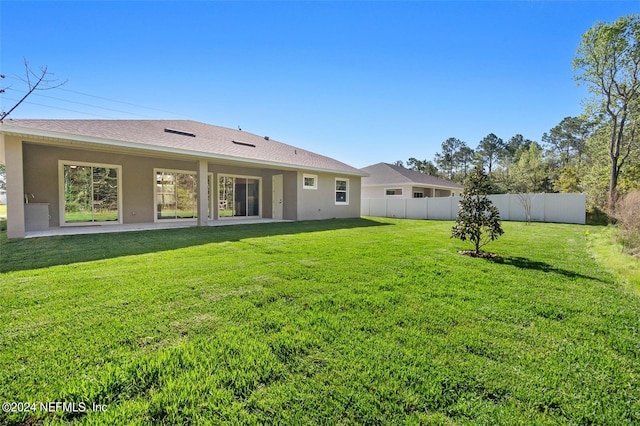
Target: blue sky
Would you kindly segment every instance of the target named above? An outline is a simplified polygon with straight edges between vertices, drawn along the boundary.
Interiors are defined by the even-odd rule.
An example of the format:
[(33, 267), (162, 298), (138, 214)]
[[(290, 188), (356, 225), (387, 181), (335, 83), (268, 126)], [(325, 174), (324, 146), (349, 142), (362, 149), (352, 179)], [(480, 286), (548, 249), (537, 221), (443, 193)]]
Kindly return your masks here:
[(4, 1), (0, 2), (0, 72), (8, 77), (1, 84), (11, 86), (2, 98), (2, 109), (8, 109), (26, 88), (16, 77), (24, 75), (23, 58), (28, 59), (34, 70), (46, 64), (59, 80), (69, 80), (62, 88), (37, 93), (12, 114), (11, 118), (165, 118), (190, 119), (244, 130), (327, 155), (358, 167), (410, 158), (431, 159), (445, 139), (457, 136), (473, 148), (490, 132), (506, 140), (518, 133), (539, 142), (543, 134), (567, 116), (580, 114), (587, 92), (573, 81), (572, 60), (582, 34), (597, 21), (610, 22), (623, 15), (640, 12), (640, 1), (409, 1), (319, 1), (249, 2), (61, 1)]

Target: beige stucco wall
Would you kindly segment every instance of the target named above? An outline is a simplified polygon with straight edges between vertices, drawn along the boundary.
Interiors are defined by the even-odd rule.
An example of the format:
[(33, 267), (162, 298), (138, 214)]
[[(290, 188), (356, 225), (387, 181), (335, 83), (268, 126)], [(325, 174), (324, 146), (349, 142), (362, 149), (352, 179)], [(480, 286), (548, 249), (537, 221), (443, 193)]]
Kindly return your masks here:
[(155, 210), (154, 204), (155, 182), (154, 168), (161, 168), (182, 170), (195, 172), (197, 165), (196, 161), (175, 160), (163, 158), (155, 158), (116, 153), (101, 152), (55, 146), (24, 143), (23, 147), (24, 155), (24, 191), (35, 195), (34, 202), (45, 202), (50, 204), (50, 226), (60, 226), (60, 218), (58, 162), (62, 160), (117, 165), (122, 166), (122, 200), (123, 212), (122, 217), (123, 223), (145, 223), (153, 222)]
[[(154, 196), (156, 190), (154, 168), (182, 170), (197, 172), (199, 159), (175, 159), (116, 152), (95, 151), (84, 148), (76, 148), (68, 143), (49, 141), (43, 142), (23, 142), (24, 187), (21, 192), (35, 194), (31, 202), (50, 203), (50, 227), (60, 226), (59, 160), (75, 161), (89, 163), (120, 165), (122, 172), (122, 218), (124, 224), (153, 222), (155, 213)], [(312, 173), (318, 175), (318, 189), (312, 191), (302, 189), (303, 172), (260, 168), (208, 162), (208, 172), (213, 174), (215, 187), (213, 203), (214, 209), (218, 205), (217, 182), (218, 174), (261, 177), (262, 218), (272, 218), (272, 175), (283, 174), (283, 220), (303, 220), (354, 217), (360, 216), (360, 177), (341, 176), (349, 179), (349, 206), (335, 205), (335, 179), (338, 175)]]
[[(303, 189), (303, 176), (306, 172), (298, 172), (297, 193), (298, 191), (298, 211), (297, 220), (312, 220), (336, 218), (360, 217), (361, 191), (361, 177), (339, 175), (328, 173), (321, 173), (309, 172), (309, 174), (316, 175), (318, 179), (317, 189)], [(335, 205), (335, 179), (337, 178), (349, 179), (349, 205)]]
[[(247, 167), (242, 167), (231, 165), (209, 164), (209, 171), (214, 173), (214, 184), (217, 185), (218, 174), (224, 174), (242, 176), (260, 177), (262, 185), (261, 191), (262, 207), (262, 217), (267, 218), (272, 218), (272, 176), (277, 175), (283, 175), (283, 219), (290, 220), (295, 220), (296, 212), (296, 201), (297, 197), (296, 190), (296, 172), (286, 171), (274, 169), (263, 169)], [(217, 190), (214, 193), (214, 205), (218, 204), (218, 195)]]

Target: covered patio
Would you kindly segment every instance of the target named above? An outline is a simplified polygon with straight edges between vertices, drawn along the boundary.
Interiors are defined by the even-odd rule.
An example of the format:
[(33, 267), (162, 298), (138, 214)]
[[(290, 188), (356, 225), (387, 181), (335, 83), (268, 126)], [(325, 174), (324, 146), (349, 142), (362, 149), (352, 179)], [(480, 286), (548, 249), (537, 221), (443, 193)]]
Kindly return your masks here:
[[(104, 226), (97, 225), (89, 226), (57, 227), (51, 227), (47, 230), (33, 231), (26, 231), (25, 238), (49, 237), (53, 236), (74, 235), (99, 234), (107, 233), (141, 231), (195, 227), (198, 226), (197, 220), (174, 223), (161, 223), (163, 222), (153, 223), (119, 224)], [(281, 220), (269, 218), (252, 218), (248, 219), (236, 219), (208, 220), (207, 226), (223, 226), (283, 222), (291, 222), (288, 220)]]

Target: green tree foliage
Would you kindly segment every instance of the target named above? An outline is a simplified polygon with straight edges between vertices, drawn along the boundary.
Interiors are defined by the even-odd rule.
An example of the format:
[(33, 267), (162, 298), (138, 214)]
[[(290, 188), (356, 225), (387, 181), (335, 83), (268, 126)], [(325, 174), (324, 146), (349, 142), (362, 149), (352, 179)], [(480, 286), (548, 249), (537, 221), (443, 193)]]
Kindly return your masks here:
[(520, 155), (523, 151), (528, 149), (531, 144), (537, 143), (528, 139), (525, 139), (522, 134), (515, 134), (504, 146), (504, 150), (502, 151), (501, 162), (513, 163), (517, 163), (520, 157)]
[(581, 178), (576, 168), (570, 165), (569, 165), (562, 168), (557, 176), (554, 180), (553, 185), (553, 190), (557, 192), (564, 193), (574, 193), (581, 192)]
[(407, 160), (407, 169), (418, 171), (430, 175), (437, 175), (438, 171), (437, 167), (431, 162), (427, 160), (418, 160), (412, 157)]
[[(608, 142), (610, 134), (610, 124), (605, 124), (598, 127), (589, 138), (586, 143), (584, 165), (580, 171), (580, 188), (587, 194), (587, 208), (591, 210), (595, 209), (604, 211), (608, 209), (609, 188), (611, 165), (608, 147)], [(640, 147), (630, 151), (626, 166), (620, 172), (616, 191), (618, 196), (622, 196), (628, 192), (640, 186)]]
[(463, 241), (469, 241), (473, 243), (475, 248), (474, 253), (478, 256), (481, 247), (494, 240), (503, 234), (498, 210), (487, 196), (491, 191), (491, 186), (487, 175), (484, 171), (482, 166), (476, 166), (472, 171), (468, 177), (455, 224), (452, 229), (452, 238), (457, 238)]
[(463, 184), (465, 182), (468, 175), (469, 171), (473, 164), (475, 155), (475, 151), (471, 148), (464, 142), (456, 154), (456, 157), (458, 169), (458, 178), (455, 180)]
[(516, 134), (505, 144), (500, 156), (500, 162), (498, 166), (494, 168), (493, 175), (489, 177), (492, 178), (494, 191), (498, 193), (507, 193), (515, 191), (515, 177), (513, 173), (513, 169), (517, 164), (523, 151), (527, 150), (529, 146), (535, 142), (525, 138), (520, 134)]
[(621, 173), (631, 154), (640, 142), (639, 130), (640, 108), (640, 13), (622, 17), (612, 23), (597, 23), (583, 34), (573, 62), (577, 82), (586, 84), (593, 97), (590, 109), (593, 114), (606, 122), (610, 131), (607, 140), (610, 164), (609, 179), (608, 208), (610, 212), (614, 212), (617, 198), (618, 182)]
[(505, 145), (503, 140), (492, 133), (491, 133), (484, 138), (480, 142), (476, 150), (479, 159), (487, 166), (489, 175), (491, 174), (496, 163), (502, 156), (505, 149)]
[(565, 167), (573, 163), (579, 174), (584, 157), (587, 141), (592, 132), (593, 123), (583, 116), (578, 117), (566, 117), (557, 125), (552, 128), (548, 133), (544, 133), (541, 140), (549, 147), (551, 152), (557, 156), (560, 167)]
[(437, 165), (447, 179), (452, 180), (458, 165), (458, 151), (465, 145), (463, 141), (454, 137), (450, 137), (441, 144), (441, 151), (435, 154), (435, 161)]
[(541, 146), (534, 142), (521, 152), (517, 164), (512, 168), (511, 172), (513, 179), (512, 185), (510, 189), (514, 192), (524, 192), (528, 193), (539, 192), (545, 192), (549, 190), (549, 172), (547, 167)]
[(586, 145), (593, 132), (594, 124), (584, 116), (578, 117), (566, 117), (548, 132), (543, 134), (542, 139), (548, 150), (547, 155), (550, 168), (550, 177), (553, 181), (553, 190), (560, 192), (582, 192), (584, 187), (582, 183), (584, 171), (584, 164), (587, 157)]

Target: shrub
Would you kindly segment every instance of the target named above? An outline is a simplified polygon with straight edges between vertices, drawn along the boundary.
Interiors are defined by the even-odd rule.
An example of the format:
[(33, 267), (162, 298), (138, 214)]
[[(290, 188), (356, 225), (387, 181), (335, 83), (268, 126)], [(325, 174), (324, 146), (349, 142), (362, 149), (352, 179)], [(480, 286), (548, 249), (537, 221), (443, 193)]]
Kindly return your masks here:
[(619, 230), (618, 238), (624, 249), (632, 255), (640, 257), (640, 188), (625, 195), (617, 204), (615, 214), (615, 218), (618, 224)]

